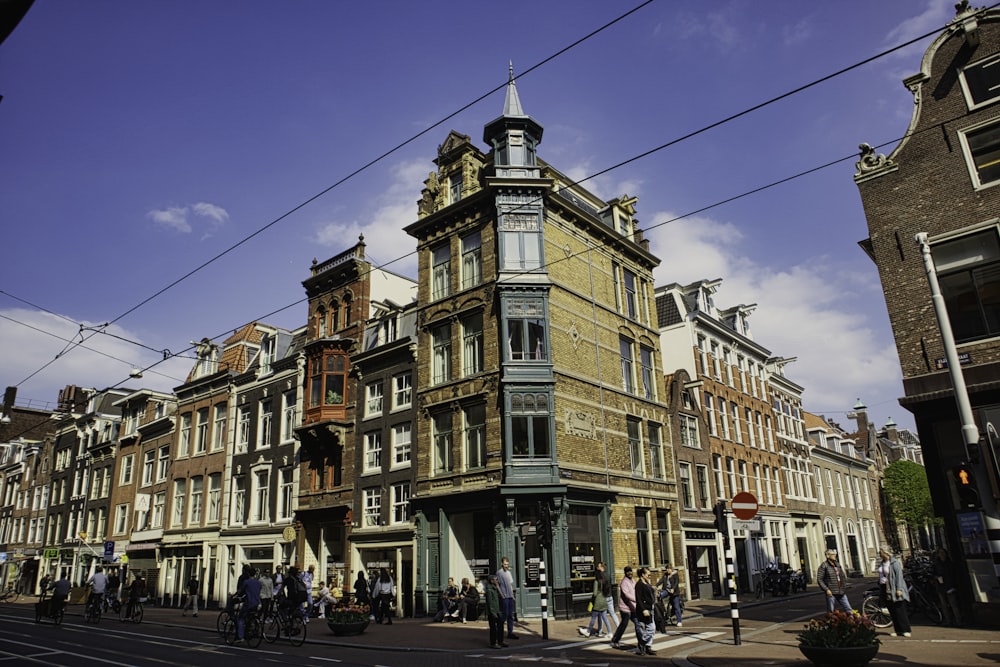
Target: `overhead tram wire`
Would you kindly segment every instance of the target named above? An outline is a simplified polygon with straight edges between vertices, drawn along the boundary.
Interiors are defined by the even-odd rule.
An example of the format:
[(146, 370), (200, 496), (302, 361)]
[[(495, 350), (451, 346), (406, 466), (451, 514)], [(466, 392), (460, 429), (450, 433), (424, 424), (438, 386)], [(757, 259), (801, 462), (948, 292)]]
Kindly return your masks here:
[[(942, 29), (935, 29), (863, 60), (722, 119), (617, 163), (561, 188), (558, 192), (582, 183), (716, 128), (796, 94), (802, 92), (920, 41), (939, 34)], [(115, 318), (111, 323), (118, 321), (212, 263), (345, 182), (457, 115), (505, 87), (504, 83), (472, 101), (379, 156), (288, 211), (224, 251), (179, 278)], [(520, 76), (524, 76), (639, 10), (654, 1), (648, 0), (525, 70)], [(708, 206), (680, 217), (657, 224), (647, 229), (652, 229), (668, 223), (749, 195), (853, 157), (844, 158)], [(412, 255), (414, 250), (375, 268), (383, 268)], [(980, 13), (986, 12), (1000, 5), (1000, 2), (982, 9)]]
[[(226, 255), (323, 196), (454, 117), (489, 97), (506, 86), (508, 82), (504, 82), (402, 142), (361, 166), (314, 195), (275, 218), (254, 232), (175, 280), (112, 319), (108, 324), (114, 324)], [(523, 74), (531, 72), (565, 53), (635, 13), (650, 4), (655, 0), (645, 0), (638, 5), (552, 54), (525, 70)], [(33, 377), (53, 363), (55, 358), (23, 380), (20, 384)], [(78, 344), (63, 351), (60, 356), (90, 339), (96, 332), (80, 340)]]

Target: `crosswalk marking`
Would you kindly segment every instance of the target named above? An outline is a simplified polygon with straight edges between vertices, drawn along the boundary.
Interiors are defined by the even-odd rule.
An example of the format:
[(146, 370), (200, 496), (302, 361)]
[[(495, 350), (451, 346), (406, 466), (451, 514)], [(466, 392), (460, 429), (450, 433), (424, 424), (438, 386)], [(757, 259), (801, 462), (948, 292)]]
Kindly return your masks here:
[[(726, 633), (723, 632), (701, 632), (701, 633), (661, 635), (657, 635), (652, 644), (653, 650), (665, 649), (712, 638)], [(553, 646), (546, 647), (542, 650), (561, 650), (572, 647), (580, 647), (590, 651), (618, 651), (622, 649), (613, 649), (607, 640), (596, 641), (591, 640), (563, 643)], [(633, 642), (630, 649), (624, 651), (634, 650), (635, 646)]]

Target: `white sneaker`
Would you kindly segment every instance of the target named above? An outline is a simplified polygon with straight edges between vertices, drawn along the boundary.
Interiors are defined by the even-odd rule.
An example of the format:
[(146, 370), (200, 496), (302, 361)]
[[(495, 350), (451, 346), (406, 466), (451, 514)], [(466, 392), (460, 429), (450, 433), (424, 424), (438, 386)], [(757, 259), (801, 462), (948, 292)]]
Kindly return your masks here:
[(911, 632), (904, 632), (902, 636), (905, 637), (912, 637)]
[(582, 627), (578, 627), (578, 631), (581, 636), (586, 637), (590, 637), (590, 632), (586, 629)]
[(676, 627), (683, 627), (683, 624), (679, 622), (677, 624), (676, 622)]

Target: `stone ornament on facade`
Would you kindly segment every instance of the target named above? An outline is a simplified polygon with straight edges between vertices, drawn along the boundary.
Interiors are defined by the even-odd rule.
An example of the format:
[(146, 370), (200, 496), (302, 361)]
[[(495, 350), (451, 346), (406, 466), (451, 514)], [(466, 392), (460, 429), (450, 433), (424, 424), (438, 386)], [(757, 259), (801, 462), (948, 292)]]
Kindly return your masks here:
[(897, 165), (883, 154), (877, 153), (873, 147), (865, 142), (859, 145), (860, 153), (860, 158), (856, 163), (856, 172), (854, 176), (856, 181), (863, 179), (896, 169)]

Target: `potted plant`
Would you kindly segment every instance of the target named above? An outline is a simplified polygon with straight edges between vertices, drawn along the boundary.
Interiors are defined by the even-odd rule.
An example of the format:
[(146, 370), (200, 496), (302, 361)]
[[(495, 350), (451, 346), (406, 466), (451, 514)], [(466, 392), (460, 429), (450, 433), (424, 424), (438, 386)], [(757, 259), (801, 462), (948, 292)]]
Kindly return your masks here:
[(840, 610), (826, 613), (819, 617), (812, 619), (797, 636), (800, 650), (811, 662), (819, 667), (864, 667), (876, 656), (881, 641), (877, 638), (875, 626), (868, 617), (855, 612), (849, 613)]
[(368, 625), (370, 618), (370, 607), (366, 605), (348, 605), (338, 606), (328, 611), (326, 618), (328, 626), (335, 635), (340, 636), (361, 635)]

